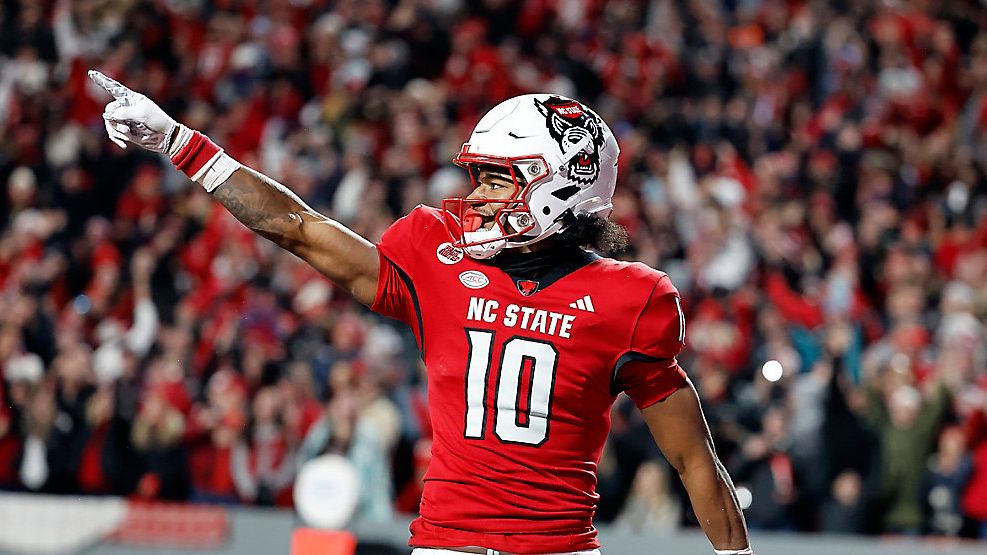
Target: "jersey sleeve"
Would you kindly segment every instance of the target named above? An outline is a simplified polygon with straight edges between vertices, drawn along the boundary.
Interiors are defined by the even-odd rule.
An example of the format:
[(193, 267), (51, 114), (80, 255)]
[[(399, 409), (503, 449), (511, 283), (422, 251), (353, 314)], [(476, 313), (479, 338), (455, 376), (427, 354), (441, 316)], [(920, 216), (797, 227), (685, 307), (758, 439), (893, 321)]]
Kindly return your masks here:
[(678, 292), (667, 277), (663, 275), (656, 284), (644, 308), (638, 317), (633, 329), (630, 347), (617, 361), (614, 372), (614, 390), (626, 392), (639, 408), (644, 408), (664, 399), (686, 384), (686, 374), (675, 359), (684, 345), (685, 333), (685, 323)]
[(406, 215), (393, 223), (383, 234), (377, 246), (382, 255), (405, 272), (413, 277), (421, 263), (426, 243), (431, 237), (435, 226), (443, 224), (438, 210), (420, 205)]
[(374, 301), (370, 308), (375, 312), (398, 320), (410, 325), (421, 341), (421, 310), (415, 284), (419, 281), (416, 276), (428, 271), (423, 262), (422, 253), (429, 250), (425, 244), (435, 225), (441, 225), (440, 217), (435, 210), (420, 205), (393, 224), (386, 230), (377, 246), (380, 259), (377, 290)]
[(389, 259), (379, 249), (380, 263), (377, 292), (371, 310), (382, 315), (398, 320), (414, 327), (417, 323), (417, 299), (406, 273)]

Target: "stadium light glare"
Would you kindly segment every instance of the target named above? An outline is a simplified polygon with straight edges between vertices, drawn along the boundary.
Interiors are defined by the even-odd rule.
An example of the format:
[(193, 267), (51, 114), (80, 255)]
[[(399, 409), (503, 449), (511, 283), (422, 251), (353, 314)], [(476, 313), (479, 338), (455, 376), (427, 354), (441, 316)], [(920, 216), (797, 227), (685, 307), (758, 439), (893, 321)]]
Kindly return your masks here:
[(741, 510), (747, 510), (751, 505), (753, 500), (753, 496), (751, 490), (745, 486), (738, 486), (736, 489), (737, 498), (740, 505)]
[(783, 376), (784, 370), (780, 362), (776, 360), (769, 360), (764, 363), (761, 370), (763, 377), (770, 382), (777, 382)]

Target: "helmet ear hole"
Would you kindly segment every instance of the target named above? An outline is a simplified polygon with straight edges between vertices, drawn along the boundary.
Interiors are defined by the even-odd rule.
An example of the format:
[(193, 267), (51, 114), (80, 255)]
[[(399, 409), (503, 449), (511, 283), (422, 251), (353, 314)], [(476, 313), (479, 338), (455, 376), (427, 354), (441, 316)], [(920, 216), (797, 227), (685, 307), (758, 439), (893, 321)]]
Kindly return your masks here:
[(542, 210), (543, 214), (546, 215), (546, 216), (551, 214), (551, 208), (547, 206), (544, 206)]

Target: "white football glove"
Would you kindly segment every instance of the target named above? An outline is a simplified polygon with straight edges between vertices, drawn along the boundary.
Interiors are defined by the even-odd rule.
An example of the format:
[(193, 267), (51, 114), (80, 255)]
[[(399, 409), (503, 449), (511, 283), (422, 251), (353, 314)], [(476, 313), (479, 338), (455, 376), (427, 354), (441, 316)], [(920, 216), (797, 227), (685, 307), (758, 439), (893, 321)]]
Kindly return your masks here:
[(106, 106), (103, 116), (110, 141), (125, 149), (128, 143), (133, 143), (151, 151), (166, 154), (174, 165), (194, 181), (200, 183), (207, 192), (212, 192), (242, 166), (203, 134), (178, 123), (147, 97), (132, 90), (98, 71), (90, 70), (88, 76), (115, 98)]
[(169, 153), (174, 131), (179, 124), (151, 100), (144, 95), (136, 92), (98, 71), (91, 70), (87, 73), (91, 79), (113, 96), (114, 100), (106, 105), (103, 115), (106, 129), (110, 140), (122, 148), (126, 148), (127, 142), (132, 143), (154, 152)]

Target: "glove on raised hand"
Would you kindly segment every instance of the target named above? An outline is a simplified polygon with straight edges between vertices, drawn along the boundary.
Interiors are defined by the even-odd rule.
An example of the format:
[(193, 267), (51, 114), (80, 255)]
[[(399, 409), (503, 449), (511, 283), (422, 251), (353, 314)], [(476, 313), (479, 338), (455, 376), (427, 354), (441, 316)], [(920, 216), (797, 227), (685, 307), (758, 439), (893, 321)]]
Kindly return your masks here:
[(105, 107), (103, 117), (110, 140), (122, 148), (126, 148), (126, 143), (133, 143), (155, 152), (167, 152), (172, 135), (179, 124), (145, 95), (136, 92), (98, 71), (90, 70), (88, 74), (90, 78), (113, 96), (114, 100)]
[(105, 108), (103, 116), (109, 139), (122, 148), (126, 148), (128, 142), (152, 151), (167, 154), (175, 166), (195, 181), (199, 182), (210, 193), (242, 166), (204, 135), (176, 122), (155, 103), (144, 95), (136, 92), (98, 71), (90, 70), (88, 76), (115, 98)]

